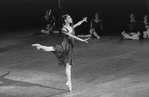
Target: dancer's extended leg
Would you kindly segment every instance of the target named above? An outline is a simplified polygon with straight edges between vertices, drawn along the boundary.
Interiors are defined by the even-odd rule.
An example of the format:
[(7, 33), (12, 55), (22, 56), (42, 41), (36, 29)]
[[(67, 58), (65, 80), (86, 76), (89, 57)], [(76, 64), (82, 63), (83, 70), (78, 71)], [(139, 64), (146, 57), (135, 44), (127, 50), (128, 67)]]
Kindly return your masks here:
[(45, 46), (38, 44), (32, 44), (32, 46), (35, 46), (39, 51), (41, 49), (47, 52), (54, 51), (55, 51), (54, 47), (52, 46)]

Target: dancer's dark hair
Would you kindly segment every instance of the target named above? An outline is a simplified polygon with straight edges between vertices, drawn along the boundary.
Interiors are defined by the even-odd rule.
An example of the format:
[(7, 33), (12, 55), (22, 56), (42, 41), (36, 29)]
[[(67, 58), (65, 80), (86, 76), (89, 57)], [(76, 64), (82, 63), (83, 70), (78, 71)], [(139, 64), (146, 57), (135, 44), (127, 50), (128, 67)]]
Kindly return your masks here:
[[(62, 26), (65, 25), (65, 19), (69, 16), (71, 15), (66, 14), (64, 15), (62, 15)], [(72, 23), (69, 25), (73, 26), (73, 23)]]

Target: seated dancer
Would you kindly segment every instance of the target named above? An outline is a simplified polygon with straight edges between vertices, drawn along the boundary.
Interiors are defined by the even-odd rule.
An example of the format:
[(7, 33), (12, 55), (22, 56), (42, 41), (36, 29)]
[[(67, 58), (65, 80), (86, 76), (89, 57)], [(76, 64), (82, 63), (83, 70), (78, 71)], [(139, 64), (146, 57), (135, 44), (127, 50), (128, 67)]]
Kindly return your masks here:
[(52, 10), (49, 9), (49, 11), (46, 11), (46, 15), (44, 16), (44, 20), (43, 21), (46, 27), (40, 31), (43, 33), (48, 34), (49, 34), (53, 32), (55, 28), (55, 20), (54, 16), (52, 16), (51, 12), (52, 14)]
[(58, 64), (61, 66), (66, 66), (66, 72), (67, 80), (66, 84), (71, 92), (72, 90), (71, 74), (71, 67), (73, 64), (74, 47), (74, 39), (87, 43), (89, 42), (87, 40), (90, 38), (84, 39), (82, 39), (76, 36), (75, 35), (74, 28), (80, 25), (84, 22), (86, 22), (87, 18), (82, 18), (84, 19), (78, 22), (78, 23), (73, 25), (73, 21), (70, 15), (67, 14), (62, 17), (64, 24), (63, 22), (62, 32), (64, 36), (63, 41), (61, 43), (57, 44), (54, 46), (44, 46), (39, 44), (35, 44), (31, 45), (34, 46), (39, 50), (41, 49), (47, 52), (48, 52), (52, 51), (56, 56), (59, 62)]
[(146, 15), (143, 17), (143, 21), (141, 23), (141, 31), (143, 35), (143, 38), (149, 38), (149, 26), (148, 15)]
[(130, 20), (126, 23), (124, 31), (121, 33), (124, 39), (130, 39), (135, 40), (139, 40), (140, 33), (139, 28), (140, 28), (135, 18), (134, 14), (130, 14), (129, 16)]
[(78, 35), (78, 37), (96, 37), (98, 39), (101, 37), (99, 36), (105, 34), (103, 33), (103, 29), (102, 20), (98, 17), (100, 17), (98, 12), (97, 11), (94, 15), (94, 17), (92, 20), (91, 18), (90, 27), (89, 33), (91, 34), (83, 35)]

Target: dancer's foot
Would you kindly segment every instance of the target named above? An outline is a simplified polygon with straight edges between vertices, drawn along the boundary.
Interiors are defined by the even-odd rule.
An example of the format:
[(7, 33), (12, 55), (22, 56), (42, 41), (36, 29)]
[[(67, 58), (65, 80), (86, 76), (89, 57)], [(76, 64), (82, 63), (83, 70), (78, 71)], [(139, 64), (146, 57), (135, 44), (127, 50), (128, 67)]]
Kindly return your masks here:
[(32, 44), (32, 46), (35, 46), (39, 51), (41, 47), (41, 45), (40, 44)]
[(98, 36), (97, 39), (100, 39), (100, 36)]
[(134, 37), (133, 40), (139, 40), (139, 38), (138, 37)]
[(67, 82), (66, 84), (68, 87), (70, 92), (71, 90), (72, 92), (72, 86), (71, 82)]

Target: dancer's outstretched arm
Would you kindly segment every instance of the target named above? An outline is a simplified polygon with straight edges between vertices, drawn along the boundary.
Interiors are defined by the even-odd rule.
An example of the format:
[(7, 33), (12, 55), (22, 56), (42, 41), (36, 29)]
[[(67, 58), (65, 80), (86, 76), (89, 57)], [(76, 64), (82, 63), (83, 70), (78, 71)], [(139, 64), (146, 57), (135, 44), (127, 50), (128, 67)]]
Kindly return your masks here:
[(87, 38), (91, 37), (91, 34), (86, 34), (88, 35), (78, 35), (76, 36), (80, 38), (81, 37), (86, 37), (84, 38), (88, 37)]
[(80, 25), (84, 22), (87, 22), (87, 17), (84, 17), (83, 20), (79, 21), (78, 23), (74, 24), (73, 28), (75, 28)]
[(55, 51), (54, 47), (52, 46), (45, 46), (38, 44), (32, 44), (32, 46), (35, 46), (39, 51), (41, 49), (47, 52), (54, 51)]
[(62, 31), (64, 32), (62, 33), (64, 33), (69, 36), (77, 40), (88, 43), (88, 40), (91, 38), (83, 39), (82, 39), (70, 33)]

